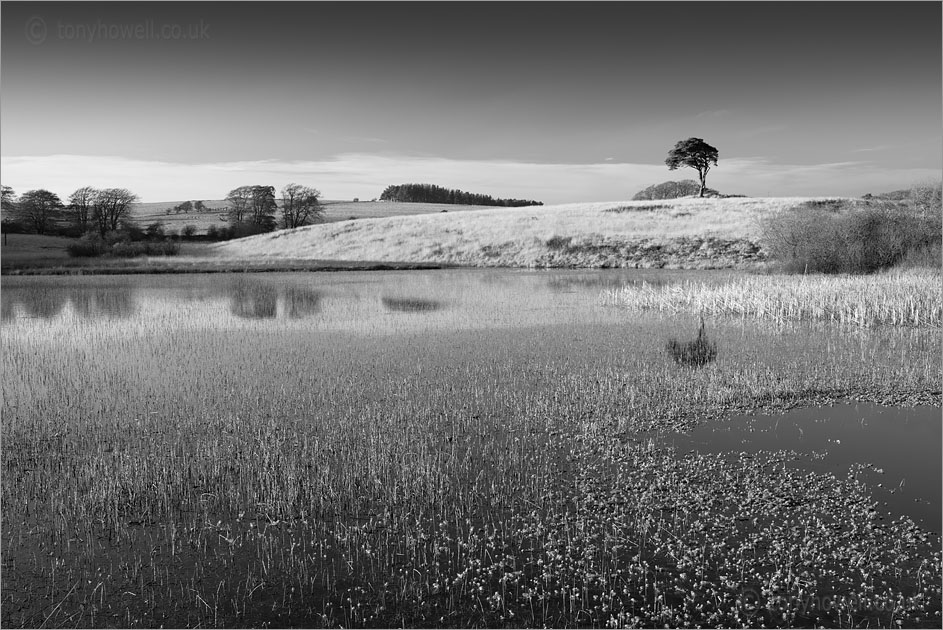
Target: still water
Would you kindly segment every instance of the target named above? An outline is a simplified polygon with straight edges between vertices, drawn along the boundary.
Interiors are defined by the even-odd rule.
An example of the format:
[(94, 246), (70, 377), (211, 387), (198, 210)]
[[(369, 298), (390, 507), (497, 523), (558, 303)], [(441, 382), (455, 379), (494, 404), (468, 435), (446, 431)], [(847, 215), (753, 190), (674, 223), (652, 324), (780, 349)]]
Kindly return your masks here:
[[(393, 357), (361, 366), (349, 375), (353, 383), (376, 378), (376, 370), (403, 371), (426, 368), (434, 384), (437, 370), (446, 381), (456, 365), (479, 364), (498, 354), (525, 370), (537, 365), (548, 374), (585, 380), (599, 374), (644, 369), (657, 376), (678, 369), (664, 353), (667, 338), (692, 336), (697, 327), (693, 315), (640, 314), (600, 304), (601, 291), (628, 283), (668, 284), (696, 278), (718, 283), (733, 275), (727, 272), (442, 270), (436, 271), (275, 274), (4, 278), (2, 285), (2, 331), (5, 343), (58, 344), (94, 347), (97, 335), (123, 335), (144, 345), (155, 339), (224, 331), (265, 339), (267, 335), (289, 333), (311, 345), (341, 344), (354, 354), (367, 347), (372, 355)], [(932, 530), (941, 530), (941, 411), (934, 407), (904, 409), (846, 404), (769, 416), (738, 416), (705, 423), (686, 433), (666, 437), (681, 451), (726, 452), (790, 449), (807, 455), (797, 465), (842, 476), (853, 463), (867, 463), (884, 472), (865, 473), (879, 507), (894, 516), (905, 514)], [(904, 367), (938, 346), (938, 333), (886, 330), (865, 332), (806, 326), (776, 327), (758, 321), (708, 321), (709, 334), (719, 347), (717, 362), (707, 368), (732, 379), (755, 372), (810, 373), (825, 369), (853, 371), (874, 361)], [(427, 348), (398, 362), (395, 355), (415, 346)], [(541, 388), (539, 376), (520, 382)], [(465, 373), (487, 373), (485, 367)]]
[(872, 497), (878, 504), (879, 513), (894, 515), (907, 514), (920, 526), (940, 532), (942, 483), (940, 469), (942, 431), (940, 409), (930, 406), (899, 408), (860, 403), (845, 403), (828, 406), (794, 409), (782, 414), (764, 415), (739, 415), (719, 421), (709, 421), (683, 434), (672, 435), (668, 440), (680, 450), (710, 453), (770, 451), (784, 449), (817, 456), (800, 458), (796, 465), (808, 470), (843, 477), (854, 463), (869, 463), (874, 467), (863, 472), (863, 478), (872, 488)]

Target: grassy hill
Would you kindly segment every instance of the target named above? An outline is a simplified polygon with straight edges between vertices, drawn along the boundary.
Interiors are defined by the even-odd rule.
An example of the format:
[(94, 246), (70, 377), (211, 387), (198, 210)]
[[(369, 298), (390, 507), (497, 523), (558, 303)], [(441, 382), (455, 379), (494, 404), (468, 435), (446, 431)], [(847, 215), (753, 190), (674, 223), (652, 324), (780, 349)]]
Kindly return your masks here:
[(482, 266), (541, 267), (628, 267), (723, 268), (756, 265), (766, 258), (758, 243), (759, 229), (757, 219), (763, 214), (797, 206), (811, 198), (784, 198), (680, 199), (673, 200), (582, 203), (539, 207), (486, 209), (440, 213), (337, 222), (256, 236), (211, 246), (210, 250), (227, 259), (271, 259), (362, 260), (435, 263)]
[[(322, 204), (325, 210), (325, 222), (330, 223), (354, 219), (375, 218), (485, 209), (490, 208), (486, 206), (469, 206), (441, 204), (407, 203), (383, 201), (372, 202), (368, 201), (324, 200)], [(167, 210), (177, 206), (181, 201), (152, 202), (135, 204), (131, 216), (143, 227), (155, 222), (161, 222), (167, 232), (179, 232), (187, 225), (194, 225), (197, 229), (197, 234), (204, 234), (210, 226), (224, 227), (229, 224), (219, 216), (225, 215), (227, 200), (204, 200), (204, 204), (213, 210), (201, 213), (191, 211), (187, 214), (167, 214)]]

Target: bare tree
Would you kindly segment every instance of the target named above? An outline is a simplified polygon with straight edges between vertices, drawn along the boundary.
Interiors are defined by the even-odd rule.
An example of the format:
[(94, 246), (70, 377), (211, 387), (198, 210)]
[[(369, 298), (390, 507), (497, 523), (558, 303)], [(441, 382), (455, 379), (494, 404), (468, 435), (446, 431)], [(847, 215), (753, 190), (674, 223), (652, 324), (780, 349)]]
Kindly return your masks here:
[(320, 202), (321, 192), (316, 189), (300, 185), (292, 182), (282, 189), (282, 226), (287, 229), (299, 227), (309, 223), (322, 221), (324, 212)]
[(251, 212), (252, 200), (252, 186), (241, 186), (230, 191), (227, 196), (229, 223), (234, 224), (243, 223)]
[(22, 195), (17, 205), (17, 212), (24, 222), (28, 224), (38, 234), (45, 234), (62, 211), (63, 205), (60, 199), (56, 194), (44, 189), (29, 190)]
[(86, 186), (78, 189), (70, 195), (69, 200), (68, 211), (76, 225), (80, 228), (83, 233), (89, 230), (91, 226), (93, 211), (99, 192), (98, 190), (90, 186)]
[(118, 188), (111, 188), (98, 191), (93, 208), (93, 219), (103, 237), (108, 231), (117, 231), (122, 221), (130, 218), (133, 205), (139, 200), (138, 196), (126, 189)]
[(277, 208), (273, 186), (256, 186), (241, 186), (229, 192), (227, 199), (229, 206), (228, 213), (229, 223), (235, 226), (246, 223), (260, 227), (264, 230), (274, 229), (275, 223), (274, 214)]

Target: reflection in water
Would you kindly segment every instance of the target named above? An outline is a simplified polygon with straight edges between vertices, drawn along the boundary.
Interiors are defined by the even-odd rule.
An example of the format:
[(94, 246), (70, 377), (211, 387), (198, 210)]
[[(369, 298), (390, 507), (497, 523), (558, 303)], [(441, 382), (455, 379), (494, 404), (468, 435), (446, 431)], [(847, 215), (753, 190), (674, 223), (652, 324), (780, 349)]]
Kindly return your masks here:
[(31, 290), (20, 291), (18, 295), (20, 305), (21, 305), (27, 317), (34, 318), (51, 319), (60, 313), (65, 305), (67, 300), (67, 294), (60, 291)]
[(637, 278), (628, 278), (623, 275), (607, 275), (597, 273), (593, 274), (573, 274), (553, 275), (547, 280), (546, 285), (548, 289), (554, 292), (572, 292), (590, 289), (597, 290), (618, 289), (626, 285), (637, 286), (644, 284), (657, 287), (677, 283), (678, 279), (672, 276), (656, 275), (650, 274)]
[(318, 292), (301, 287), (293, 286), (288, 286), (284, 291), (284, 314), (289, 318), (298, 319), (317, 314), (320, 312), (322, 295)]
[(106, 287), (84, 287), (71, 292), (70, 298), (76, 315), (85, 319), (110, 318), (126, 318), (135, 314), (137, 306), (132, 288), (128, 286), (110, 286)]
[(428, 312), (440, 310), (443, 306), (443, 303), (438, 301), (418, 298), (400, 298), (382, 297), (382, 303), (389, 311), (398, 312)]
[(0, 297), (0, 311), (2, 311), (2, 321), (6, 322), (14, 319), (15, 314), (14, 309), (14, 303), (10, 297)]
[(274, 287), (267, 284), (243, 279), (231, 285), (231, 312), (238, 317), (253, 319), (264, 319), (277, 317), (277, 292)]

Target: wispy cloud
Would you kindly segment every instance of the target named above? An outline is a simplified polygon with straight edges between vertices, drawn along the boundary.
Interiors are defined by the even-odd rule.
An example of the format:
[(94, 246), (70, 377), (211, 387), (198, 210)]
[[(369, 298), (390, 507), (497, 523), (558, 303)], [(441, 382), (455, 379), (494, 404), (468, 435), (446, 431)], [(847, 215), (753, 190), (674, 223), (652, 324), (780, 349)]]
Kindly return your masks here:
[(388, 140), (379, 137), (363, 136), (347, 136), (340, 139), (345, 142), (363, 143), (378, 144), (383, 144), (388, 143)]
[(876, 146), (868, 147), (856, 149), (850, 152), (856, 153), (873, 152), (878, 152), (888, 150), (894, 148), (892, 145), (878, 145)]
[[(320, 189), (327, 199), (373, 198), (390, 184), (421, 182), (498, 196), (534, 199), (550, 203), (625, 200), (651, 184), (672, 180), (697, 178), (693, 170), (668, 171), (663, 164), (630, 164), (609, 160), (593, 164), (551, 164), (498, 160), (453, 160), (432, 156), (411, 156), (350, 153), (319, 161), (292, 161), (268, 160), (188, 164), (135, 160), (119, 157), (69, 155), (0, 157), (4, 183), (20, 193), (30, 189), (47, 188), (64, 198), (80, 186), (127, 187), (147, 201), (167, 201), (223, 198), (230, 189), (247, 184), (266, 184), (280, 188), (292, 181)], [(723, 192), (759, 196), (858, 195), (902, 188), (914, 182), (940, 177), (937, 169), (884, 169), (867, 162), (853, 161), (809, 165), (779, 164), (762, 157), (726, 158), (708, 174), (708, 185)]]
[(711, 110), (700, 112), (694, 116), (697, 119), (711, 119), (720, 118), (728, 116), (731, 112), (726, 109), (720, 109), (716, 110)]

